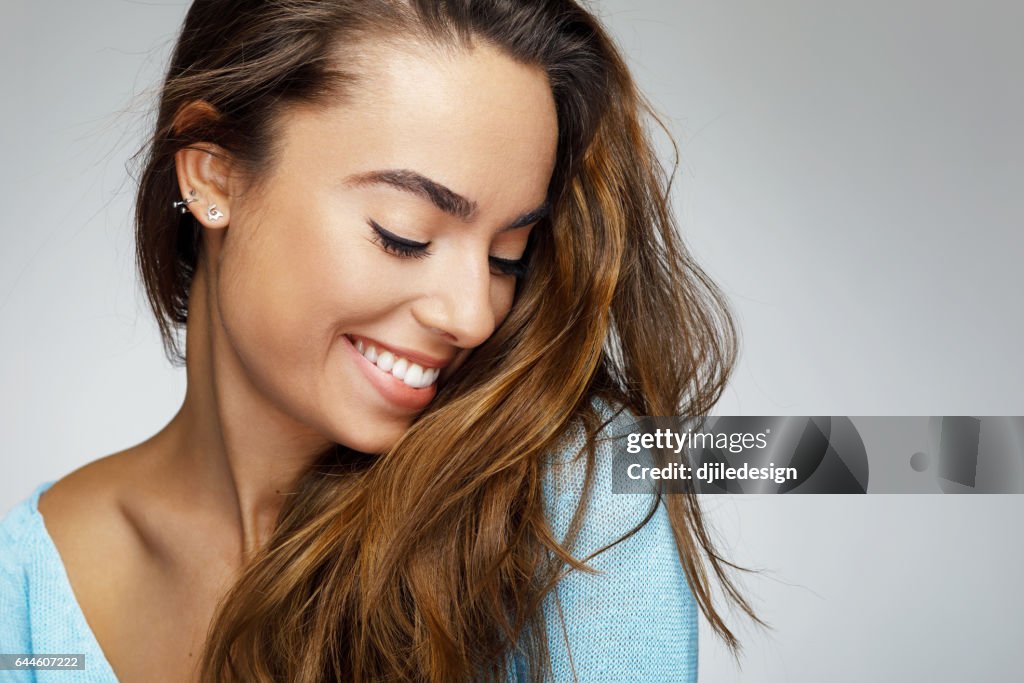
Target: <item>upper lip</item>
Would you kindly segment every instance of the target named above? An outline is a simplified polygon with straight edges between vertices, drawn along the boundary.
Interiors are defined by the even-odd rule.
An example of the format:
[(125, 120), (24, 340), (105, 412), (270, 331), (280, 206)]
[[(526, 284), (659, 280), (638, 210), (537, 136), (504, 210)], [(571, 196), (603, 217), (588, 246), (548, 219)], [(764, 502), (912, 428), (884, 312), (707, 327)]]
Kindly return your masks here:
[(394, 354), (405, 358), (417, 364), (426, 369), (433, 368), (443, 368), (451, 362), (451, 359), (443, 359), (409, 349), (381, 342), (375, 339), (360, 335), (352, 334), (348, 334), (349, 339), (353, 342), (360, 340), (365, 344), (375, 346), (378, 351), (383, 350), (387, 350)]

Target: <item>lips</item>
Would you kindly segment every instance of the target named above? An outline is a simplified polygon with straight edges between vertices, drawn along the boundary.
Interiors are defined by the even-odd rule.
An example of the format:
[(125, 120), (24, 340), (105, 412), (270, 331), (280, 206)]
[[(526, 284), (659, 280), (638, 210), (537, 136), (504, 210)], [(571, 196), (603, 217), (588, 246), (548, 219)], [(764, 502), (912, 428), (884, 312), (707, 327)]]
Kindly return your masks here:
[(425, 407), (435, 395), (437, 378), (447, 361), (416, 352), (384, 344), (379, 341), (357, 335), (343, 335), (344, 345), (350, 349), (355, 361), (371, 385), (375, 387), (380, 395), (393, 405), (406, 410), (417, 411)]
[(432, 367), (442, 368), (449, 364), (453, 358), (436, 356), (408, 348), (399, 346), (376, 339), (352, 333), (344, 335), (354, 343), (361, 340), (365, 344), (374, 344), (378, 349), (382, 348), (391, 351), (394, 355), (402, 356), (425, 367)]
[(404, 355), (400, 355), (390, 350), (377, 342), (365, 341), (361, 338), (356, 338), (353, 343), (357, 351), (383, 373), (387, 373), (415, 389), (422, 389), (433, 384), (440, 373), (440, 367), (431, 367), (422, 365)]

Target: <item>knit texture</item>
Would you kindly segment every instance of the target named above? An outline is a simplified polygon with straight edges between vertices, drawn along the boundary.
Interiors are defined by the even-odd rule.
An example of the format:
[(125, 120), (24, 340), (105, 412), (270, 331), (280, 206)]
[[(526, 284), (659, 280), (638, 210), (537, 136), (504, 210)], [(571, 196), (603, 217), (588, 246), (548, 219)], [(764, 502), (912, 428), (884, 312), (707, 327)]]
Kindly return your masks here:
[(67, 575), (56, 548), (47, 532), (37, 508), (39, 495), (51, 486), (51, 482), (39, 486), (27, 500), (10, 511), (0, 526), (0, 653), (15, 654), (84, 654), (85, 670), (0, 671), (0, 682), (22, 682), (35, 681), (44, 682), (107, 683), (116, 679), (83, 615), (71, 589)]
[[(586, 562), (599, 574), (569, 573), (543, 603), (552, 666), (547, 679), (557, 683), (576, 681), (583, 683), (693, 683), (697, 677), (697, 607), (679, 560), (663, 504), (640, 531)], [(0, 671), (0, 682), (60, 682), (107, 683), (117, 680), (75, 598), (59, 555), (36, 508), (39, 497), (52, 483), (40, 485), (29, 498), (10, 511), (0, 526), (0, 653), (85, 654), (85, 671)], [(622, 414), (599, 434), (590, 496), (581, 532), (569, 550), (581, 560), (623, 536), (647, 516), (652, 500), (647, 496), (611, 493), (612, 455), (624, 445), (609, 438), (629, 425), (629, 415)], [(575, 457), (584, 444), (583, 426), (577, 426), (553, 459), (544, 483), (549, 519), (556, 538), (563, 541), (582, 494), (586, 457)], [(526, 680), (523, 660), (514, 656), (510, 680)], [(611, 413), (603, 403), (599, 409), (607, 417)]]
[[(585, 562), (599, 574), (572, 571), (556, 587), (544, 604), (553, 681), (589, 683), (693, 683), (697, 678), (698, 644), (698, 609), (681, 565), (666, 509), (661, 503), (650, 520), (636, 533)], [(594, 470), (583, 523), (575, 543), (567, 548), (575, 558), (584, 559), (624, 536), (647, 517), (654, 496), (612, 493), (612, 465), (615, 454), (625, 452), (625, 436), (634, 424), (632, 415), (623, 411), (596, 436)], [(577, 457), (585, 442), (584, 427), (578, 423), (565, 440), (566, 446), (557, 450), (544, 482), (549, 522), (556, 539), (564, 540), (583, 493), (586, 465), (585, 455)], [(613, 416), (611, 408), (600, 400), (593, 403), (604, 420)]]

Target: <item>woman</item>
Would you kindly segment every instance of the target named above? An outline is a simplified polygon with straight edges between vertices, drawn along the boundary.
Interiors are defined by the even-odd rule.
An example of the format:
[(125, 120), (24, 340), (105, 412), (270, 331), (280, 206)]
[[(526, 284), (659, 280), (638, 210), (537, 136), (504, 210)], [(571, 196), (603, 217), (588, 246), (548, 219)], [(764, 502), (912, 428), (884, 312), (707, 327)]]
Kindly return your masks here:
[(610, 495), (611, 426), (638, 414), (705, 413), (719, 396), (735, 355), (733, 328), (715, 290), (681, 247), (667, 205), (667, 187), (643, 128), (644, 106), (619, 55), (595, 19), (571, 0), (529, 2), (454, 0), (197, 0), (190, 10), (171, 61), (137, 196), (137, 260), (169, 354), (186, 364), (188, 388), (181, 410), (158, 435), (41, 488), (5, 520), (0, 541), (0, 651), (85, 653), (87, 680), (235, 680), (239, 681), (694, 680), (697, 606), (732, 647), (738, 644), (711, 604), (707, 567), (748, 614), (705, 534), (695, 496)]

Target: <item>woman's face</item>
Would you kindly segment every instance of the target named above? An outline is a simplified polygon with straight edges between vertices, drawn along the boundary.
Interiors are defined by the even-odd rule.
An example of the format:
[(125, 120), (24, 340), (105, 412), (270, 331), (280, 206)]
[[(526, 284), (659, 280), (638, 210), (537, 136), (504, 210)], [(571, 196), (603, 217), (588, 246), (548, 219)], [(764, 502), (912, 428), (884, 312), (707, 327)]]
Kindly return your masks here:
[(273, 166), (255, 189), (232, 196), (229, 223), (216, 257), (218, 310), (226, 338), (252, 388), (284, 414), (329, 439), (363, 451), (374, 452), (390, 447), (434, 396), (438, 374), (442, 382), (504, 321), (517, 288), (513, 262), (522, 258), (531, 229), (543, 213), (557, 146), (557, 121), (552, 93), (543, 71), (514, 62), (495, 49), (479, 43), (472, 52), (382, 51), (364, 86), (345, 102), (325, 107), (290, 107), (279, 121)]

